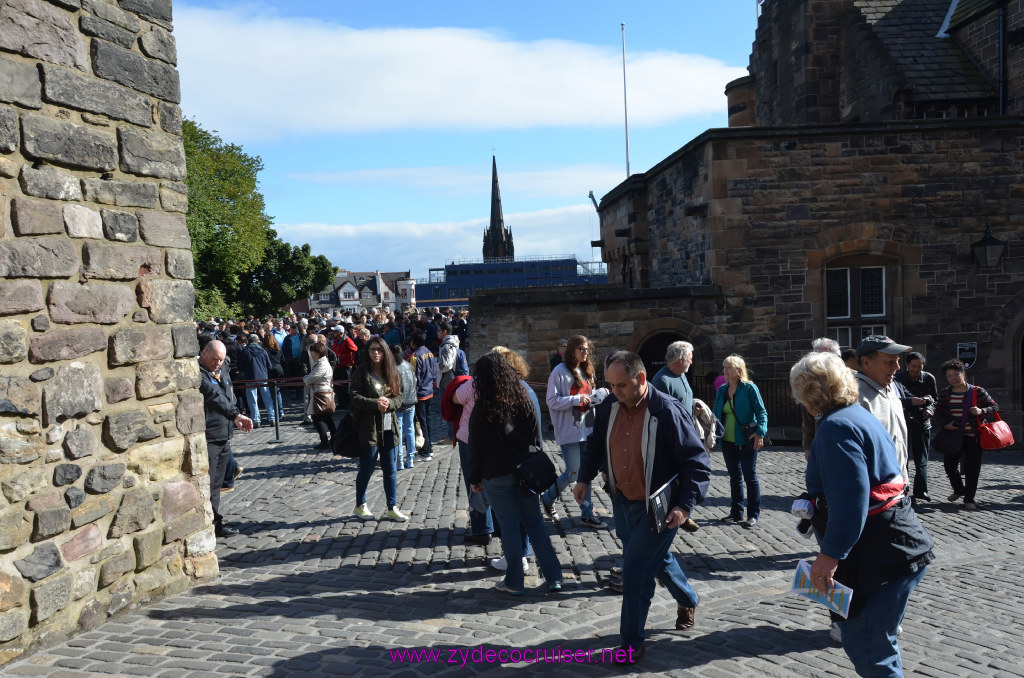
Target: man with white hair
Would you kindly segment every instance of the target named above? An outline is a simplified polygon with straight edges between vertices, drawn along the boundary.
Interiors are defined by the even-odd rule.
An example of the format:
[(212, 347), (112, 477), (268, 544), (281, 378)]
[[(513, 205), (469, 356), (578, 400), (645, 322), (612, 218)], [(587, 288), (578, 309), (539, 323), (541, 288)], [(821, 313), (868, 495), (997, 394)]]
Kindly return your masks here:
[[(671, 343), (667, 348), (665, 357), (666, 365), (659, 370), (649, 383), (656, 389), (678, 400), (687, 412), (695, 416), (695, 406), (692, 388), (688, 382), (686, 374), (692, 364), (693, 345), (684, 341), (677, 341)], [(689, 532), (696, 532), (700, 527), (689, 515), (680, 527)]]
[(220, 508), (220, 494), (231, 453), (230, 442), (235, 427), (243, 431), (252, 431), (253, 421), (239, 412), (228, 373), (222, 369), (226, 356), (225, 344), (218, 340), (210, 340), (202, 350), (199, 357), (200, 389), (204, 402), (207, 447), (211, 488), (210, 499), (214, 519), (215, 533), (217, 537), (229, 537), (239, 534), (238, 529), (224, 523)]

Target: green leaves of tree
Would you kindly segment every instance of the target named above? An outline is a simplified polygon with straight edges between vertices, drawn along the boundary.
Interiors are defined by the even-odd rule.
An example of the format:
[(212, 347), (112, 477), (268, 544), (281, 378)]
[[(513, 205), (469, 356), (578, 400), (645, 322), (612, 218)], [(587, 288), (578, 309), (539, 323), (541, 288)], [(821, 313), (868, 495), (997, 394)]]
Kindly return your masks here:
[(280, 240), (272, 227), (273, 219), (267, 215), (257, 176), (264, 166), (260, 157), (247, 155), (240, 146), (226, 143), (191, 119), (183, 121), (183, 137), (186, 156), (189, 205), (186, 221), (191, 236), (196, 278), (194, 282), (197, 294), (196, 317), (253, 315), (264, 315), (325, 288), (333, 279), (334, 268), (323, 255), (313, 256), (307, 243), (298, 248)]

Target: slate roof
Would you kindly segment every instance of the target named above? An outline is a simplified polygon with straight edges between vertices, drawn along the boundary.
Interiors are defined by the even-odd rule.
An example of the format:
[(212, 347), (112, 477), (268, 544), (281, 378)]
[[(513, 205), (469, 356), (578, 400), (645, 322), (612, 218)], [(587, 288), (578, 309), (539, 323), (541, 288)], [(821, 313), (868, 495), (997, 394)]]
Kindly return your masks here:
[(952, 31), (988, 13), (997, 10), (991, 0), (951, 0), (956, 6), (950, 21), (949, 31)]
[(902, 75), (915, 101), (928, 102), (973, 100), (996, 97), (995, 89), (982, 75), (952, 38), (936, 38), (950, 6), (950, 0), (855, 0), (854, 5), (860, 12)]

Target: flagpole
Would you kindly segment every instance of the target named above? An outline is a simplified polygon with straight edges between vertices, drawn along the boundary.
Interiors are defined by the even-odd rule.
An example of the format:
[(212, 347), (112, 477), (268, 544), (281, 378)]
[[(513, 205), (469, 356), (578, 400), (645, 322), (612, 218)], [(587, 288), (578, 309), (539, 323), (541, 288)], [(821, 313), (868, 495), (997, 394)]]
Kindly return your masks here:
[(627, 100), (626, 77), (625, 37), (625, 22), (621, 23), (622, 43), (623, 82), (624, 102), (625, 135), (626, 155), (626, 178), (628, 179), (630, 175), (629, 148), (628, 121), (628, 105)]

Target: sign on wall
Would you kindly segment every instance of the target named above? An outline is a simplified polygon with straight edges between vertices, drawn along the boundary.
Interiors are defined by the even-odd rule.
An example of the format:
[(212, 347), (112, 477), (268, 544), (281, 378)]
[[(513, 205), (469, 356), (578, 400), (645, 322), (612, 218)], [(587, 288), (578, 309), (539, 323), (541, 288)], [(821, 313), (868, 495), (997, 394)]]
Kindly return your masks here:
[(957, 343), (957, 359), (963, 363), (966, 369), (970, 369), (977, 360), (978, 346), (978, 342)]

